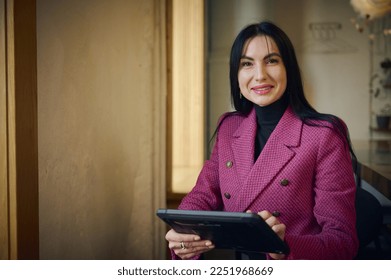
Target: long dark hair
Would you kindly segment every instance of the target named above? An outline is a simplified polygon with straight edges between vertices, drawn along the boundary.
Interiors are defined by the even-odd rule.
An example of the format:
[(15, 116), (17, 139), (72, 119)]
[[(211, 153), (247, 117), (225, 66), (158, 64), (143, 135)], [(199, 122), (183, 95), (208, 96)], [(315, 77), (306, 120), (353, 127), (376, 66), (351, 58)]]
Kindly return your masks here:
[(238, 73), (243, 50), (246, 43), (249, 39), (258, 36), (267, 36), (273, 39), (279, 49), (287, 74), (287, 86), (284, 95), (289, 100), (289, 104), (295, 115), (307, 125), (316, 126), (327, 126), (323, 123), (327, 122), (332, 125), (328, 127), (335, 130), (345, 141), (348, 147), (352, 157), (354, 171), (356, 171), (356, 157), (353, 151), (347, 127), (339, 118), (331, 114), (318, 113), (309, 103), (306, 98), (304, 92), (301, 74), (294, 48), (290, 40), (284, 31), (274, 24), (270, 22), (261, 22), (249, 25), (240, 31), (233, 44), (231, 49), (230, 60), (230, 71), (231, 101), (236, 111), (231, 114), (239, 114), (248, 115), (254, 105), (252, 102), (241, 96), (238, 79)]

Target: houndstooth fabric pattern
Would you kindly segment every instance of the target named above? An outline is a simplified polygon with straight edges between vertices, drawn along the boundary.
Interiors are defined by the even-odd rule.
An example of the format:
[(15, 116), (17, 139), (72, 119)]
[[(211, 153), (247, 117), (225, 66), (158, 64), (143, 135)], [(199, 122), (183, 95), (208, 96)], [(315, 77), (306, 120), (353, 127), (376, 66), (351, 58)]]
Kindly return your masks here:
[(257, 127), (254, 109), (247, 117), (238, 115), (227, 116), (221, 123), (214, 148), (210, 158), (205, 164), (192, 191), (184, 198), (179, 207), (180, 209), (197, 210), (216, 210), (238, 212), (249, 210), (256, 212), (266, 210), (279, 214), (278, 219), (287, 226), (285, 240), (291, 251), (287, 259), (353, 259), (358, 249), (358, 242), (355, 225), (355, 184), (351, 161), (347, 145), (340, 136), (326, 125), (322, 127), (306, 125), (294, 115), (289, 106), (285, 113), (270, 137), (256, 162), (254, 162), (254, 147)]

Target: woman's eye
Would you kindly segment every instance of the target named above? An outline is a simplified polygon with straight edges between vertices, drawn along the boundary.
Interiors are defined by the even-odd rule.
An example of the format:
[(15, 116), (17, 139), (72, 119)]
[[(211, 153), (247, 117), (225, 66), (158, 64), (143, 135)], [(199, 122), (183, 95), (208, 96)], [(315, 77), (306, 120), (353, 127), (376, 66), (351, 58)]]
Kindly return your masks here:
[(271, 58), (267, 59), (266, 63), (269, 64), (275, 64), (279, 62), (279, 60), (275, 58)]
[(242, 62), (241, 63), (241, 67), (248, 67), (252, 65), (252, 63), (248, 61), (244, 61)]

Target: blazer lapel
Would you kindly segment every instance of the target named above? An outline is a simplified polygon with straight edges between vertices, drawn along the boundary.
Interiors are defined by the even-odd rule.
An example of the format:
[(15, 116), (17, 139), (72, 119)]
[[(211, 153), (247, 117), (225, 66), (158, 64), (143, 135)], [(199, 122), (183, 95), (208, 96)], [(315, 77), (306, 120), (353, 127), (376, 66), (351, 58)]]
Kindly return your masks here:
[[(290, 107), (286, 111), (268, 140), (257, 160), (254, 165), (254, 148), (256, 129), (256, 117), (253, 109), (254, 116), (249, 115), (255, 119), (248, 120), (248, 132), (240, 131), (243, 135), (233, 144), (238, 149), (234, 151), (236, 160), (237, 160), (239, 176), (242, 182), (244, 182), (243, 186), (240, 190), (237, 206), (237, 211), (245, 211), (250, 204), (255, 200), (289, 161), (294, 157), (295, 153), (291, 148), (299, 145), (301, 137), (302, 125), (302, 121), (295, 116)], [(239, 154), (240, 150), (238, 146), (242, 144), (252, 150), (244, 154)], [(239, 162), (236, 158), (241, 159)], [(255, 122), (254, 126), (251, 122)]]
[(257, 126), (255, 110), (253, 109), (245, 119), (244, 119), (239, 127), (233, 135), (234, 138), (232, 144), (232, 148), (237, 171), (239, 178), (239, 182), (245, 182), (248, 175), (252, 168), (254, 164), (254, 152), (255, 138), (257, 130)]

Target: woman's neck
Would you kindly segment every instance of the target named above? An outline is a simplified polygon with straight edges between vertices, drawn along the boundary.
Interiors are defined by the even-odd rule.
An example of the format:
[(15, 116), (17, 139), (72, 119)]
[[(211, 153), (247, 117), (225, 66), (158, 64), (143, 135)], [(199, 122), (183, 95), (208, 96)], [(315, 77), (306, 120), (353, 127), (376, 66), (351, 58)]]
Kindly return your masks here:
[(257, 118), (257, 122), (259, 126), (261, 126), (265, 124), (277, 124), (278, 122), (281, 118), (285, 111), (288, 106), (288, 99), (284, 94), (280, 99), (271, 104), (267, 106), (262, 106), (255, 105), (255, 107)]

